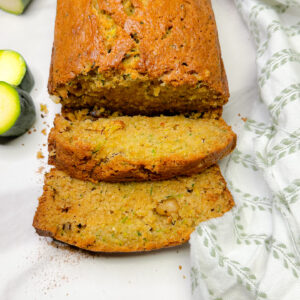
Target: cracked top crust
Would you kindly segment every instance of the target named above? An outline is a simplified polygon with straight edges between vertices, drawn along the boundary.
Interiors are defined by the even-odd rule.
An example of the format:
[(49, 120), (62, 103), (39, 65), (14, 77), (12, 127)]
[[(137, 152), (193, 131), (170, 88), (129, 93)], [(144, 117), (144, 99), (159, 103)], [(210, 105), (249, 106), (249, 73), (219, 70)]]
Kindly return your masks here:
[(226, 77), (221, 57), (215, 20), (211, 6), (210, 0), (122, 0), (77, 0), (75, 5), (73, 0), (58, 0), (54, 42), (50, 75), (48, 87), (50, 94), (57, 94), (57, 90), (80, 75), (84, 75), (91, 71), (103, 74), (107, 72), (121, 74), (130, 69), (131, 77), (144, 78), (151, 80), (157, 80), (161, 83), (175, 87), (184, 85), (193, 86), (200, 82), (204, 82), (211, 89), (215, 90), (223, 98), (227, 99), (229, 95)]

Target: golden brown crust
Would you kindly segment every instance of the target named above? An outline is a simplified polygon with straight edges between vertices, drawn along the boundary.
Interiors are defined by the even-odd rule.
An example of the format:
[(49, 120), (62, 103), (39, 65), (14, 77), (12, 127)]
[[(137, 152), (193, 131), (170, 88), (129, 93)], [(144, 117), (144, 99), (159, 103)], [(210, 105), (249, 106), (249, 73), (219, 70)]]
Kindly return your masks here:
[[(216, 163), (225, 156), (232, 152), (236, 144), (236, 136), (228, 125), (222, 120), (190, 120), (183, 117), (158, 117), (154, 118), (144, 117), (122, 117), (114, 118), (109, 123), (107, 119), (97, 119), (97, 125), (92, 129), (97, 131), (90, 140), (85, 140), (91, 130), (89, 121), (84, 127), (84, 122), (70, 122), (58, 114), (54, 126), (49, 135), (49, 163), (66, 172), (72, 177), (83, 180), (116, 182), (129, 181), (164, 180), (178, 176), (196, 174)], [(109, 126), (115, 126), (116, 122), (122, 122), (121, 136), (124, 140), (123, 142), (129, 144), (132, 137), (140, 135), (139, 143), (148, 131), (157, 144), (151, 144), (143, 150), (142, 158), (130, 154), (131, 150), (123, 147), (110, 147), (111, 142), (115, 143), (119, 138), (112, 135), (102, 142), (104, 145), (96, 154), (92, 145), (95, 140), (99, 140)], [(156, 147), (165, 142), (164, 137), (168, 138), (169, 143), (172, 138), (176, 144), (177, 135), (181, 136), (182, 140), (181, 149), (187, 142), (186, 151), (173, 153), (173, 148), (169, 150), (165, 148), (159, 154), (150, 152), (148, 148)], [(159, 125), (158, 131), (165, 131), (165, 136), (159, 139), (153, 126)], [(173, 129), (167, 122), (173, 123), (180, 128), (176, 129), (175, 136), (171, 136)], [(201, 130), (201, 126), (207, 126), (201, 137), (193, 138), (192, 134), (196, 137)], [(73, 127), (78, 128), (79, 123), (83, 128), (79, 133), (73, 132)], [(208, 129), (211, 131), (213, 146), (209, 140)], [(197, 146), (192, 148), (191, 140), (198, 141)], [(135, 128), (142, 123), (142, 132)], [(135, 123), (130, 129), (126, 130), (130, 123)], [(99, 152), (108, 152), (102, 156)], [(106, 151), (109, 146), (111, 150)]]
[[(75, 6), (73, 0), (58, 0), (54, 42), (49, 82), (48, 86), (50, 94), (59, 95), (65, 105), (73, 106), (82, 104), (91, 105), (98, 101), (105, 106), (114, 109), (118, 107), (125, 110), (127, 114), (141, 112), (146, 114), (149, 110), (155, 112), (167, 110), (181, 112), (195, 110), (207, 110), (210, 106), (215, 107), (225, 104), (229, 96), (227, 81), (221, 55), (216, 26), (210, 0), (193, 0), (188, 2), (181, 0), (128, 0), (124, 1), (110, 0), (106, 1), (94, 0), (78, 0)], [(208, 88), (204, 95), (196, 96), (206, 98), (205, 103), (201, 103), (200, 99), (188, 98), (184, 99), (184, 91), (181, 98), (174, 100), (178, 93), (176, 89), (172, 92), (173, 97), (168, 94), (167, 98), (174, 98), (168, 103), (164, 103), (166, 98), (162, 99), (158, 96), (152, 99), (149, 95), (133, 94), (136, 107), (130, 106), (132, 102), (123, 96), (124, 102), (111, 104), (120, 96), (113, 90), (121, 90), (121, 85), (115, 82), (110, 92), (94, 96), (90, 93), (80, 92), (80, 86), (85, 80), (77, 80), (78, 76), (86, 76), (92, 73), (101, 74), (113, 78), (118, 74), (127, 74), (129, 69), (132, 76), (133, 81), (149, 82), (150, 88), (153, 83), (163, 86), (192, 88), (199, 84)], [(130, 52), (137, 47), (138, 62), (129, 67), (123, 65)], [(115, 26), (115, 30), (112, 34), (103, 24), (102, 17), (109, 18), (109, 22)], [(76, 78), (78, 84), (73, 94), (66, 90), (66, 86)], [(132, 10), (132, 14), (126, 10), (128, 5)], [(106, 99), (111, 94), (112, 99)], [(97, 90), (104, 90), (100, 86)], [(122, 93), (127, 92), (125, 87)], [(182, 99), (182, 107), (179, 105)], [(110, 33), (113, 37), (109, 38)]]
[[(234, 202), (218, 167), (214, 166), (201, 174), (186, 178), (178, 178), (171, 181), (163, 181), (159, 183), (141, 183), (117, 184), (101, 183), (97, 185), (69, 178), (64, 172), (53, 169), (45, 177), (44, 193), (39, 200), (39, 204), (34, 219), (33, 224), (38, 234), (51, 237), (55, 239), (86, 250), (98, 252), (126, 252), (147, 251), (179, 245), (189, 240), (190, 234), (199, 223), (213, 217), (220, 217), (234, 206)], [(156, 208), (161, 202), (161, 198), (177, 202), (177, 212), (170, 215), (165, 215)], [(165, 194), (174, 192), (174, 196), (165, 198)], [(127, 192), (132, 187), (133, 194), (128, 196)], [(85, 191), (82, 199), (77, 195)], [(114, 195), (114, 199), (110, 199), (110, 195)], [(123, 197), (125, 191), (127, 198)], [(148, 192), (151, 186), (151, 193)]]

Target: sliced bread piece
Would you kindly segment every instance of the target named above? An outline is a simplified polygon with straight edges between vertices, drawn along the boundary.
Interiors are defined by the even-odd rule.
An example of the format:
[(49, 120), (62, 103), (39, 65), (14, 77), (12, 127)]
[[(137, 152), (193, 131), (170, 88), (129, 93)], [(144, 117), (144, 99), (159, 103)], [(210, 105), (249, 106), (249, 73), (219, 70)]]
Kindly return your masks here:
[(214, 164), (234, 149), (236, 142), (236, 136), (228, 125), (221, 119), (217, 120), (211, 119), (190, 119), (183, 116), (162, 117), (147, 117), (143, 116), (125, 117), (100, 118), (95, 121), (89, 119), (70, 121), (59, 115), (55, 119), (55, 125), (49, 136), (49, 163), (66, 172), (71, 176), (82, 180), (115, 182), (126, 181), (162, 180), (181, 175), (188, 175), (195, 174)]
[(55, 239), (87, 250), (99, 252), (122, 252), (145, 251), (178, 245), (188, 241), (191, 233), (199, 223), (208, 219), (221, 216), (235, 205), (217, 164), (201, 173), (190, 177), (181, 177), (166, 181), (119, 183), (109, 183), (101, 182), (97, 184), (72, 178), (65, 173), (54, 168), (45, 177), (44, 193), (39, 200), (39, 204), (34, 219), (33, 225), (40, 235), (53, 237)]

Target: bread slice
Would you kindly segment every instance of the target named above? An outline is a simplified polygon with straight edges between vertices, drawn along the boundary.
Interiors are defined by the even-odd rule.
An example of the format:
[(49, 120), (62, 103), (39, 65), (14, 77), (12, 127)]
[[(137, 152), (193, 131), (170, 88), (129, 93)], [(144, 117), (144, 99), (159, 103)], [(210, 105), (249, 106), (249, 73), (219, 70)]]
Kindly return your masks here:
[(57, 115), (54, 123), (55, 125), (49, 136), (49, 163), (66, 172), (71, 176), (82, 180), (115, 182), (128, 181), (162, 180), (181, 175), (188, 175), (195, 174), (214, 164), (233, 150), (236, 144), (236, 136), (228, 125), (223, 120), (203, 119), (192, 119), (181, 116), (173, 116), (147, 117), (143, 116), (100, 118), (94, 121), (89, 119), (69, 121), (61, 115)]
[(98, 105), (114, 111), (122, 111), (128, 115), (138, 114), (151, 115), (158, 113), (204, 111), (223, 106), (227, 102), (229, 94), (226, 76), (222, 60), (215, 20), (210, 0), (126, 0), (122, 1), (118, 0), (77, 0), (75, 6), (73, 0), (58, 0), (54, 43), (48, 88), (50, 93), (58, 98), (64, 106), (75, 108)]
[(181, 177), (166, 181), (121, 183), (109, 183), (101, 182), (97, 184), (72, 178), (65, 173), (54, 168), (46, 175), (43, 195), (39, 198), (39, 204), (34, 219), (33, 225), (40, 235), (49, 236), (55, 239), (83, 249), (99, 252), (120, 252), (145, 251), (178, 245), (188, 241), (191, 233), (199, 223), (208, 219), (221, 216), (234, 206), (234, 202), (217, 165), (191, 177)]

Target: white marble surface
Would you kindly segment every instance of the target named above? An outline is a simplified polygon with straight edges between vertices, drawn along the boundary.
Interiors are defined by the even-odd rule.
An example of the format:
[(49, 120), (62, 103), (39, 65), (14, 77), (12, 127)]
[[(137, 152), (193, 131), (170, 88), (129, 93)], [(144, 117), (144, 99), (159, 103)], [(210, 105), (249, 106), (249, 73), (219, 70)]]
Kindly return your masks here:
[[(34, 126), (36, 131), (18, 138), (0, 147), (0, 299), (7, 300), (81, 299), (89, 297), (89, 299), (113, 300), (142, 299), (181, 300), (190, 298), (189, 259), (189, 245), (145, 254), (117, 255), (99, 255), (93, 256), (83, 252), (57, 248), (48, 239), (39, 237), (31, 225), (38, 198), (42, 190), (43, 175), (38, 172), (40, 167), (46, 167), (46, 147), (47, 137), (40, 132), (46, 127), (48, 133), (55, 114), (61, 108), (51, 102), (47, 93), (47, 84), (53, 35), (56, 0), (35, 0), (23, 16), (15, 16), (0, 11), (0, 49), (14, 49), (23, 54), (35, 78), (35, 87), (31, 93), (36, 105), (38, 117)], [(229, 105), (225, 115), (238, 131), (242, 121), (237, 116), (240, 112), (243, 116), (243, 93), (251, 88), (255, 81), (255, 54), (252, 42), (244, 24), (235, 8), (232, 0), (213, 0), (213, 4), (216, 16), (225, 66), (227, 71), (231, 93), (235, 100)], [(45, 119), (40, 118), (40, 102), (48, 105), (49, 113)], [(36, 155), (41, 148), (45, 159), (37, 159)]]

